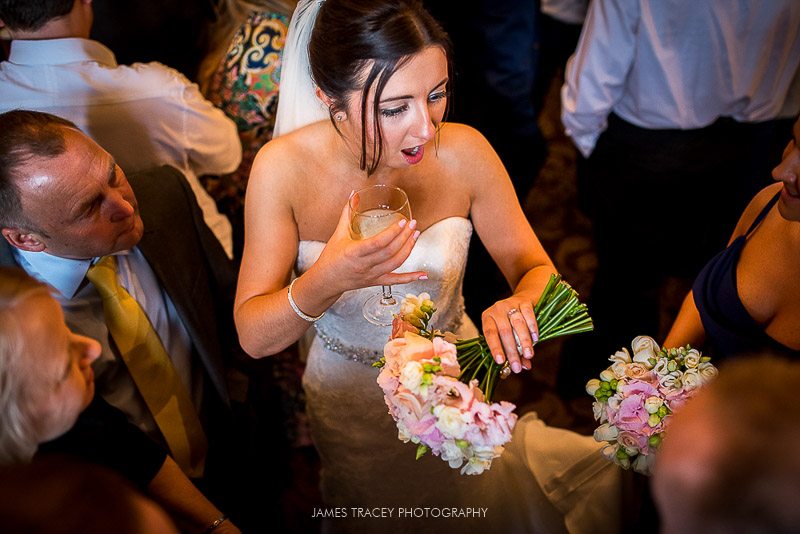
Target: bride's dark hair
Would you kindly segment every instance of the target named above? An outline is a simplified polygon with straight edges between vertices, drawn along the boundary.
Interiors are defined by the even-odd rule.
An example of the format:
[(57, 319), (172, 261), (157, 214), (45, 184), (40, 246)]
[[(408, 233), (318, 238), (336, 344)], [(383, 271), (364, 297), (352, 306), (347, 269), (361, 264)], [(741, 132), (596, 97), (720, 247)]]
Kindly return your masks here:
[[(328, 110), (335, 128), (334, 114), (346, 107), (348, 93), (361, 90), (361, 169), (372, 175), (379, 163), (382, 151), (382, 136), (379, 117), (379, 103), (384, 87), (391, 76), (415, 54), (430, 46), (440, 46), (447, 57), (448, 78), (452, 80), (451, 46), (447, 35), (438, 23), (417, 0), (326, 0), (320, 9), (309, 45), (309, 58), (313, 82), (334, 102)], [(373, 122), (371, 162), (367, 165), (367, 96), (374, 85), (375, 96), (372, 108)], [(371, 68), (364, 70), (371, 63)]]

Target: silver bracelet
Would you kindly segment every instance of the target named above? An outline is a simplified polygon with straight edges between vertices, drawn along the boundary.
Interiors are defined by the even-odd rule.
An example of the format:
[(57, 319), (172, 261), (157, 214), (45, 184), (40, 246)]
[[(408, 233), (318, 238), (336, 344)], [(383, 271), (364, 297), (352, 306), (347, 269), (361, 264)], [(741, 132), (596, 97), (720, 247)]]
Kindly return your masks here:
[(325, 314), (325, 312), (316, 317), (308, 315), (301, 310), (300, 309), (294, 300), (292, 296), (292, 289), (294, 285), (298, 278), (294, 278), (288, 287), (288, 300), (291, 307), (296, 314), (302, 319), (308, 322), (314, 323), (322, 318)]

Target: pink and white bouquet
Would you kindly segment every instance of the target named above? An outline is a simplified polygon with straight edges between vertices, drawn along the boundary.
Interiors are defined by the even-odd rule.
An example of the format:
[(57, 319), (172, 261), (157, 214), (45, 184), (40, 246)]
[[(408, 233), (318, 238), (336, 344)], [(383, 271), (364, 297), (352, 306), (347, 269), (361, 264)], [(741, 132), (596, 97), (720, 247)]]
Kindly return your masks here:
[(517, 417), (513, 412), (515, 406), (509, 402), (488, 403), (474, 378), (467, 385), (459, 380), (461, 371), (454, 344), (436, 335), (432, 340), (411, 332), (404, 332), (402, 336), (389, 340), (384, 349), (385, 364), (377, 377), (390, 413), (397, 423), (399, 440), (416, 443), (418, 458), (429, 450), (454, 468), (461, 468), (461, 474), (479, 474), (490, 467), (492, 460), (502, 453), (504, 444), (510, 440)]
[[(429, 324), (436, 309), (428, 293), (407, 295), (402, 304), (402, 311), (395, 317), (391, 338), (384, 347), (384, 357), (374, 365), (382, 368), (377, 380), (384, 393), (385, 401), (396, 423), (400, 440), (417, 444), (417, 458), (430, 451), (454, 468), (461, 468), (461, 474), (479, 474), (490, 468), (493, 459), (499, 457), (511, 436), (517, 417), (513, 412), (516, 405), (503, 401), (494, 404), (491, 399), (499, 378), (505, 378), (510, 372), (507, 364), (496, 364), (482, 336), (466, 340), (458, 340), (454, 334), (431, 329)], [(554, 275), (534, 309), (536, 316), (544, 318), (539, 323), (540, 341), (561, 335), (590, 330), (592, 326), (584, 305), (580, 303), (574, 290)]]
[(607, 443), (602, 452), (610, 460), (626, 469), (631, 469), (649, 476), (658, 449), (673, 412), (684, 404), (706, 383), (717, 375), (717, 369), (709, 362), (709, 358), (689, 346), (662, 350), (651, 337), (639, 336), (634, 339), (631, 346), (633, 355), (624, 347), (609, 358), (612, 364), (600, 374), (599, 379), (591, 379), (586, 386), (586, 391), (595, 398), (593, 409), (595, 419), (601, 423), (594, 433), (594, 440)]

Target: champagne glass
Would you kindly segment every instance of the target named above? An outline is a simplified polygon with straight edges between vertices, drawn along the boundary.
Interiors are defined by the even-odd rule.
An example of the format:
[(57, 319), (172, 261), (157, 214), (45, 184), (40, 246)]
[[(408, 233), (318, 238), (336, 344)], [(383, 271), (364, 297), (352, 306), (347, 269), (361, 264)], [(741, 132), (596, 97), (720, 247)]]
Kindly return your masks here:
[[(357, 191), (350, 198), (351, 222), (351, 236), (355, 239), (366, 239), (373, 236), (403, 219), (410, 220), (411, 214), (410, 205), (406, 194), (401, 188), (380, 184), (376, 184)], [(382, 291), (372, 296), (365, 301), (362, 309), (364, 317), (371, 323), (381, 326), (387, 326), (392, 324), (393, 316), (400, 311), (400, 299), (393, 295), (391, 286), (382, 286)]]

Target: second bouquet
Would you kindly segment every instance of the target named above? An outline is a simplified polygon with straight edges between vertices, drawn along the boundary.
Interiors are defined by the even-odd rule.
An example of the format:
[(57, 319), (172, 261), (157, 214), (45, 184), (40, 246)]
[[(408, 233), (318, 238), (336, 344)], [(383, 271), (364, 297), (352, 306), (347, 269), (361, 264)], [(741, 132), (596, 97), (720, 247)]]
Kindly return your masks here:
[[(509, 374), (507, 364), (495, 363), (483, 336), (460, 341), (454, 334), (433, 329), (430, 325), (436, 308), (426, 293), (406, 296), (400, 313), (395, 317), (391, 338), (384, 348), (384, 357), (374, 365), (382, 368), (377, 380), (384, 393), (384, 397), (390, 413), (396, 422), (400, 441), (417, 443), (417, 458), (430, 451), (464, 474), (479, 474), (490, 467), (493, 459), (499, 456), (510, 439), (517, 417), (514, 413), (515, 405), (502, 401), (494, 404), (491, 400), (498, 381)], [(593, 327), (585, 305), (579, 302), (577, 293), (557, 275), (553, 274), (534, 309), (539, 329), (539, 342), (568, 334), (590, 331)]]

